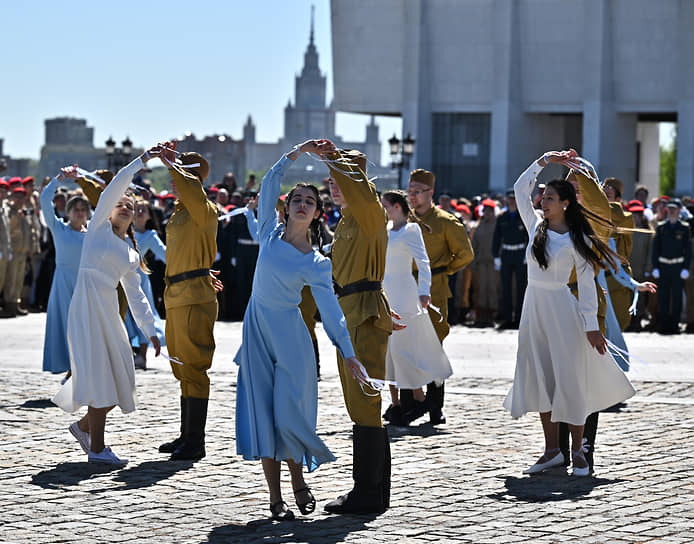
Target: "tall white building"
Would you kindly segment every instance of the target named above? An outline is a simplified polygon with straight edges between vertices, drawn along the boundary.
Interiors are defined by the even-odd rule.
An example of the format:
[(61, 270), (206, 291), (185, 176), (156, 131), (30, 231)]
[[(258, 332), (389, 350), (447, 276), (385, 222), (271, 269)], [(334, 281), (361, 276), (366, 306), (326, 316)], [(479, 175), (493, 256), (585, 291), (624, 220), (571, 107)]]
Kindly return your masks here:
[(658, 121), (678, 122), (677, 193), (694, 193), (694, 62), (694, 1), (674, 0), (359, 0), (331, 0), (335, 106), (338, 111), (403, 116), (403, 133), (411, 133), (417, 141), (413, 165), (433, 170), (437, 175), (437, 189), (469, 194), (509, 187), (522, 170), (545, 150), (574, 147), (594, 164), (602, 177), (615, 176), (625, 181), (625, 195), (630, 196), (635, 183), (646, 183), (654, 194), (658, 186)]

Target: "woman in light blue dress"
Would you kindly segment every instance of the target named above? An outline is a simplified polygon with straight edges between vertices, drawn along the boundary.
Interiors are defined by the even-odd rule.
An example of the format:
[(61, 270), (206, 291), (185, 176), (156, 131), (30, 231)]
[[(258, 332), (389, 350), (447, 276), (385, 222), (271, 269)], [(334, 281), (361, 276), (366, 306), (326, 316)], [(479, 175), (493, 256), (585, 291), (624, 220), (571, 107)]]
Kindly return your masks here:
[[(167, 248), (159, 236), (154, 224), (155, 218), (149, 204), (143, 200), (138, 200), (136, 204), (134, 224), (134, 237), (140, 254), (144, 256), (148, 251), (152, 252), (155, 258), (166, 264), (165, 254)], [(125, 323), (131, 345), (139, 351), (134, 360), (135, 368), (146, 369), (146, 355), (149, 342), (148, 338), (137, 326), (129, 308), (128, 310)], [(145, 294), (154, 316), (156, 332), (162, 346), (166, 346), (164, 325), (156, 309), (153, 292), (148, 273), (138, 268), (142, 290)]]
[(67, 338), (67, 316), (77, 279), (83, 242), (87, 231), (86, 226), (90, 211), (89, 201), (81, 195), (72, 197), (68, 202), (66, 207), (68, 222), (64, 222), (56, 216), (53, 205), (53, 198), (63, 175), (58, 175), (41, 192), (40, 203), (44, 221), (52, 235), (56, 254), (56, 266), (49, 297), (45, 333), (43, 360), (43, 370), (52, 373), (70, 372), (70, 361)]
[(258, 233), (260, 248), (251, 297), (243, 321), (242, 344), (235, 358), (238, 365), (236, 412), (236, 433), (237, 453), (249, 460), (261, 459), (269, 489), (272, 517), (278, 520), (293, 519), (293, 514), (282, 499), (280, 484), (281, 460), (288, 463), (297, 505), (305, 515), (315, 510), (315, 500), (303, 479), (302, 464), (311, 472), (321, 464), (336, 459), (316, 433), (317, 400), (316, 364), (311, 338), (298, 308), (303, 286), (310, 286), (323, 320), (323, 326), (334, 345), (339, 349), (353, 377), (360, 375), (359, 364), (356, 360), (344, 317), (333, 291), (331, 261), (312, 248), (309, 231), (317, 228), (322, 206), (316, 187), (300, 183), (287, 195), (287, 220), (278, 224), (275, 208), (284, 171), (303, 152), (319, 153), (326, 144), (312, 139), (296, 147), (277, 162), (264, 177), (258, 203)]

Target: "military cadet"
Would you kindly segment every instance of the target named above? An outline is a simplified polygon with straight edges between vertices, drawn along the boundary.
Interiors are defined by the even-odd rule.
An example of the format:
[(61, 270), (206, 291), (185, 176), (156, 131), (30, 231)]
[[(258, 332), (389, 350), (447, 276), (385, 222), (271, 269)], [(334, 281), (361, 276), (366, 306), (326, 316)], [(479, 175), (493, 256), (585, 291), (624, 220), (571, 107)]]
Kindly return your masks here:
[[(386, 214), (373, 183), (366, 177), (366, 156), (355, 150), (329, 152), (325, 157), (330, 170), (330, 188), (333, 201), (341, 208), (342, 216), (335, 230), (332, 246), (333, 274), (336, 294), (346, 319), (356, 356), (371, 378), (384, 379), (388, 340), (393, 327), (390, 308), (382, 288), (388, 239)], [(391, 463), (388, 433), (381, 420), (381, 396), (369, 391), (365, 392), (358, 381), (353, 380), (338, 352), (338, 366), (346, 407), (353, 424), (353, 489), (325, 505), (325, 510), (332, 513), (381, 513), (389, 507)]]
[[(500, 270), (502, 287), (501, 306), (502, 321), (498, 329), (518, 328), (525, 290), (527, 286), (527, 267), (525, 261), (525, 252), (528, 242), (528, 234), (517, 210), (515, 195), (513, 189), (506, 192), (507, 210), (497, 217), (496, 227), (494, 234), (492, 251), (495, 262), (495, 269)], [(515, 305), (513, 301), (513, 280), (515, 276)]]
[[(622, 180), (612, 177), (604, 179), (603, 189), (610, 203), (611, 221), (617, 228), (634, 229), (634, 221), (631, 213), (623, 209), (621, 202), (623, 187)], [(608, 289), (614, 310), (621, 329), (625, 330), (631, 320), (629, 309), (632, 303), (633, 291), (620, 283), (612, 276), (608, 269), (605, 273)], [(611, 236), (615, 243), (615, 250), (623, 259), (629, 259), (633, 245), (632, 233), (627, 231), (612, 232)], [(622, 264), (628, 275), (633, 275), (629, 264)]]
[[(448, 276), (457, 272), (471, 263), (474, 255), (464, 224), (448, 213), (434, 206), (433, 197), (435, 177), (432, 172), (421, 169), (411, 171), (408, 188), (408, 198), (416, 215), (430, 230), (422, 229), (423, 238), (430, 261), (432, 277), (431, 290), (431, 303), (428, 310), (438, 337), (441, 344), (449, 333), (450, 327), (447, 319), (448, 300), (452, 295), (449, 285)], [(430, 410), (430, 421), (433, 425), (446, 423), (446, 419), (442, 410), (444, 402), (444, 384), (438, 386), (432, 381), (427, 387), (427, 400)], [(432, 305), (440, 309), (441, 315), (437, 314)], [(411, 396), (410, 392), (405, 397), (407, 403)], [(401, 390), (401, 405), (403, 401), (402, 393), (406, 390)]]
[[(9, 213), (5, 201), (9, 191), (9, 184), (0, 177), (0, 293), (3, 292), (6, 282), (6, 275), (11, 253), (11, 245), (9, 221)], [(10, 317), (9, 315), (5, 316), (4, 313), (9, 311), (3, 305), (3, 309), (0, 313), (0, 317)], [(6, 294), (4, 302), (8, 301)]]
[(15, 184), (9, 196), (8, 203), (8, 214), (12, 256), (7, 266), (5, 289), (5, 308), (1, 317), (15, 317), (19, 315), (25, 315), (29, 313), (19, 305), (24, 282), (27, 260), (31, 252), (32, 232), (32, 224), (24, 211), (27, 198), (27, 192), (21, 185), (21, 179), (19, 185)]
[(679, 319), (682, 308), (682, 300), (683, 280), (688, 280), (691, 261), (691, 252), (689, 226), (680, 220), (681, 202), (677, 199), (670, 199), (667, 204), (667, 220), (658, 225), (653, 242), (652, 259), (652, 276), (658, 280), (658, 331), (662, 334), (679, 334)]
[[(650, 278), (651, 274), (651, 255), (654, 232), (648, 220), (645, 215), (645, 208), (640, 200), (635, 199), (628, 203), (627, 209), (632, 215), (635, 227), (642, 230), (634, 232), (632, 238), (633, 240), (632, 249), (629, 259), (633, 277), (637, 282), (642, 282)], [(636, 315), (632, 317), (630, 326), (626, 330), (636, 332), (642, 329), (642, 320), (647, 317), (646, 307), (648, 298), (655, 296), (647, 293), (646, 295), (639, 298)]]
[(203, 183), (209, 172), (209, 164), (200, 154), (193, 152), (183, 153), (176, 159), (175, 142), (165, 144), (167, 149), (162, 152), (162, 161), (167, 167), (172, 178), (172, 190), (176, 197), (175, 210), (167, 225), (166, 270), (166, 288), (164, 297), (167, 317), (165, 334), (169, 355), (180, 361), (182, 365), (171, 363), (173, 374), (180, 383), (181, 393), (181, 431), (179, 437), (160, 446), (159, 452), (171, 454), (171, 460), (198, 460), (205, 456), (205, 430), (208, 407), (210, 381), (207, 372), (211, 365), (215, 347), (213, 331), (218, 312), (216, 292), (219, 287), (214, 284), (209, 271), (217, 252), (216, 239), (218, 220), (218, 209), (206, 196)]
[(482, 213), (472, 235), (471, 244), (474, 255), (474, 259), (471, 265), (474, 281), (476, 325), (482, 327), (493, 326), (493, 320), (497, 310), (498, 302), (498, 273), (494, 268), (493, 240), (496, 227), (496, 218), (495, 214), (496, 203), (488, 198), (481, 201)]

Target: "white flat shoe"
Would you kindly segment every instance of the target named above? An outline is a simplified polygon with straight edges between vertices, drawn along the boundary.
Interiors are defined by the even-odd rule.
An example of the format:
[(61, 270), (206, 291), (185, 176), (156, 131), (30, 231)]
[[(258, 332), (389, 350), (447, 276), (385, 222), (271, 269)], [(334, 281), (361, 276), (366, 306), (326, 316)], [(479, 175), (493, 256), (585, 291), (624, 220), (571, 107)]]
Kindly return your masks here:
[(105, 447), (102, 451), (98, 453), (89, 451), (88, 456), (88, 461), (91, 463), (95, 463), (117, 465), (126, 465), (128, 461), (127, 459), (121, 459), (115, 455), (109, 447)]
[[(585, 458), (583, 447), (577, 451), (572, 451), (572, 456), (574, 464), (572, 471), (572, 476), (583, 477), (590, 475), (590, 468)], [(576, 458), (580, 458), (586, 463), (586, 467), (576, 467), (575, 462)]]
[(547, 461), (543, 463), (537, 463), (533, 465), (527, 469), (523, 471), (523, 474), (534, 474), (542, 472), (545, 470), (556, 466), (563, 465), (564, 461), (564, 457), (563, 452), (559, 451), (556, 455)]
[(89, 453), (91, 444), (89, 432), (85, 432), (80, 429), (77, 422), (73, 422), (69, 427), (69, 431), (79, 443), (81, 447), (85, 453)]

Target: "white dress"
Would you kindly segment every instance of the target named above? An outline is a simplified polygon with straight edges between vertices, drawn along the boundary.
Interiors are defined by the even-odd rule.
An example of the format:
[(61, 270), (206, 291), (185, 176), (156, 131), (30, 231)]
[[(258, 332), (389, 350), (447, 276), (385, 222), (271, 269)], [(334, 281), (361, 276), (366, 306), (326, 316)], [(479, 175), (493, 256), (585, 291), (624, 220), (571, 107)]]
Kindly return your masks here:
[[(439, 384), (452, 374), (451, 365), (438, 339), (428, 312), (422, 309), (419, 302), (419, 295), (430, 295), (431, 275), (429, 261), (419, 224), (407, 223), (397, 231), (392, 230), (392, 223), (389, 223), (389, 237), (383, 286), (391, 308), (401, 317), (406, 328), (392, 333), (389, 339), (386, 360), (386, 379), (397, 383), (400, 389), (417, 389), (433, 381)], [(412, 259), (417, 263), (419, 286), (415, 281), (412, 272)]]
[(88, 229), (83, 245), (77, 281), (70, 306), (67, 330), (72, 375), (54, 397), (53, 402), (67, 412), (73, 412), (82, 406), (100, 408), (118, 405), (125, 414), (135, 409), (135, 377), (133, 355), (124, 324), (118, 311), (117, 284), (122, 283), (131, 310), (139, 327), (148, 337), (155, 336), (154, 318), (141, 287), (138, 273), (139, 257), (128, 241), (121, 239), (113, 232), (109, 217), (116, 204), (128, 187), (132, 178), (144, 165), (138, 158), (120, 171), (102, 193)]
[[(517, 360), (513, 385), (504, 402), (504, 406), (516, 419), (528, 412), (552, 412), (551, 421), (583, 426), (588, 415), (630, 398), (635, 392), (630, 382), (609, 353), (601, 355), (589, 343), (585, 332), (599, 330), (597, 318), (597, 298), (593, 266), (577, 252), (568, 233), (562, 235), (548, 229), (547, 249), (548, 267), (542, 270), (532, 254), (532, 243), (526, 250), (528, 273), (528, 285), (523, 304), (519, 330)], [(518, 210), (532, 240), (543, 217), (533, 209), (531, 195), (536, 176), (543, 169), (534, 162), (519, 178), (514, 186)], [(567, 286), (573, 266), (576, 266), (579, 296), (577, 301)]]

